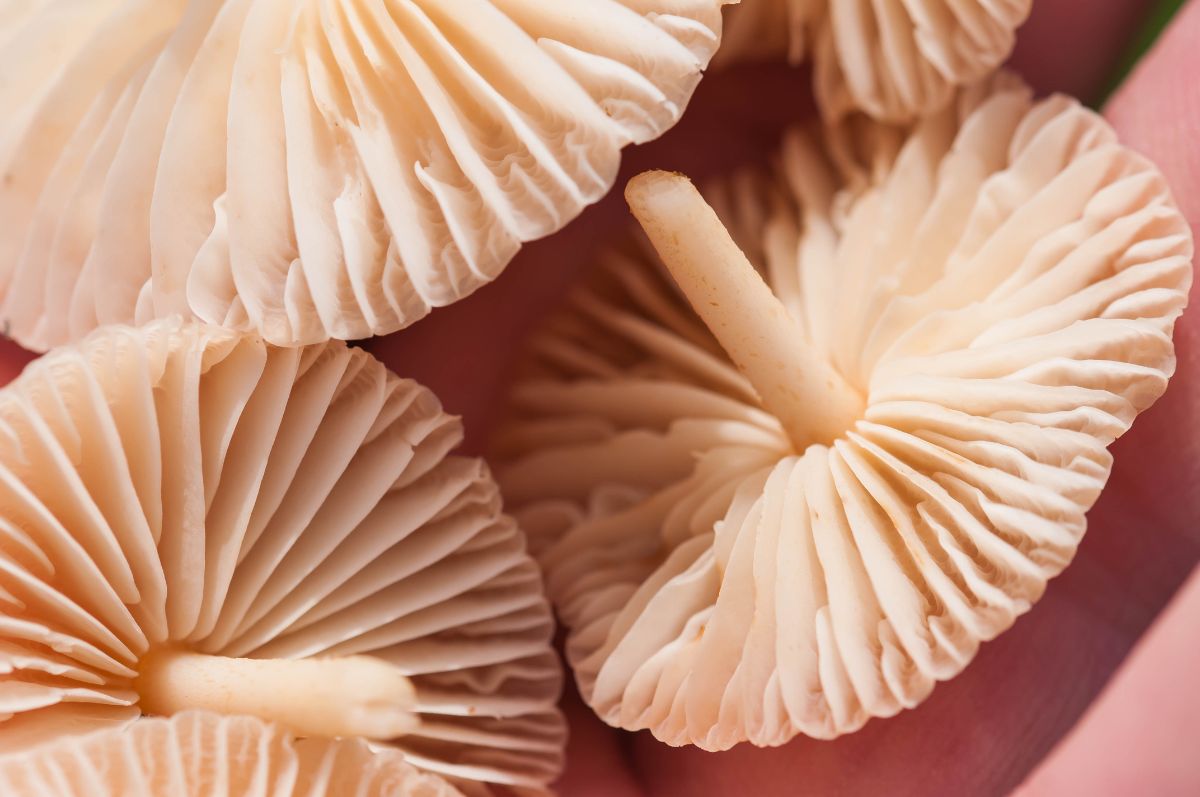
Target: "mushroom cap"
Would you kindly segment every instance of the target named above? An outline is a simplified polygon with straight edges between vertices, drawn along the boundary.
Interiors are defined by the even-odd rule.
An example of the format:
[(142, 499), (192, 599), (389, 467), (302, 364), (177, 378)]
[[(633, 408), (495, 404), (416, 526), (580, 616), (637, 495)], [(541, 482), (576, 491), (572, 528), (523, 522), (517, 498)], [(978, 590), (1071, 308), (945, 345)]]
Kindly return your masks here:
[(982, 642), (1007, 629), (1071, 560), (1111, 468), (1108, 446), (1162, 393), (1175, 366), (1172, 330), (1191, 285), (1192, 238), (1161, 174), (1145, 159), (1120, 145), (1103, 119), (1064, 96), (1034, 102), (1029, 91), (1005, 78), (967, 92), (892, 145), (894, 128), (855, 138), (853, 147), (809, 129), (790, 132), (774, 180), (742, 176), (722, 186), (711, 202), (796, 322), (796, 332), (866, 398), (863, 416), (831, 444), (795, 449), (783, 429), (664, 275), (634, 246), (607, 256), (599, 275), (533, 343), (531, 357), (513, 390), (512, 415), (495, 442), (498, 481), (543, 562), (551, 598), (568, 630), (567, 653), (584, 698), (609, 724), (651, 731), (662, 741), (721, 750), (741, 741), (778, 746), (799, 733), (828, 739), (916, 704), (967, 665)]
[(0, 4), (0, 60), (15, 77), (0, 87), (0, 216), (0, 317), (24, 346), (41, 350), (75, 340), (101, 323), (137, 323), (176, 313), (260, 335), (279, 346), (360, 338), (400, 329), (494, 279), (523, 243), (552, 233), (610, 190), (624, 145), (656, 138), (679, 118), (720, 38), (723, 0), (600, 0), (575, 4), (552, 0), (334, 0), (164, 0), (157, 2), (43, 0)]
[(468, 794), (541, 793), (560, 768), (565, 727), (555, 706), (562, 672), (550, 642), (554, 626), (537, 568), (514, 521), (501, 513), (499, 492), (482, 461), (447, 455), (463, 434), (458, 419), (445, 414), (431, 391), (389, 372), (366, 352), (334, 342), (299, 348), (273, 348), (261, 338), (168, 318), (140, 328), (103, 327), (76, 346), (56, 350), (31, 364), (0, 396), (0, 748), (13, 751), (66, 733), (129, 722), (141, 715), (135, 679), (148, 654), (178, 648), (218, 656), (279, 659), (369, 654), (399, 669), (415, 685), (420, 728), (395, 742), (413, 765), (450, 777)]
[(758, 0), (737, 5), (727, 11), (720, 49), (713, 59), (713, 68), (723, 68), (737, 63), (784, 59), (796, 66), (804, 60), (812, 33), (809, 29), (822, 16), (827, 0)]
[(282, 797), (320, 794), (330, 797), (462, 797), (462, 793), (438, 776), (422, 773), (406, 762), (398, 750), (383, 748), (375, 753), (360, 739), (296, 739), (287, 730), (255, 718), (188, 711), (166, 718), (145, 719), (126, 729), (112, 729), (59, 740), (25, 752), (0, 757), (0, 793), (51, 797)]
[(1016, 30), (1028, 17), (1034, 0), (761, 0), (731, 9), (727, 33), (717, 61), (721, 63), (786, 56), (793, 63), (812, 57), (818, 103), (825, 117), (837, 119), (857, 110), (878, 119), (896, 122), (910, 121), (950, 102), (958, 88), (982, 79), (1003, 63), (1014, 48)]
[(810, 26), (821, 18), (827, 0), (758, 0), (737, 5), (726, 12), (725, 29), (721, 31), (721, 47), (713, 58), (713, 68), (722, 68), (743, 62), (785, 59), (793, 65), (799, 65), (807, 55), (811, 35)]

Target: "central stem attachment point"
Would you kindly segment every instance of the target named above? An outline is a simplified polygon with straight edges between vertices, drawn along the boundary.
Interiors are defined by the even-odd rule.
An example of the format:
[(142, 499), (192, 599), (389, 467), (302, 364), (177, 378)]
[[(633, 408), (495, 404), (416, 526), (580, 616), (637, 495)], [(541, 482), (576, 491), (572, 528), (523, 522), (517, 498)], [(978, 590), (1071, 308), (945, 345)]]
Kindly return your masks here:
[(634, 177), (626, 188), (626, 199), (632, 211), (686, 298), (741, 372), (749, 379), (767, 410), (779, 419), (797, 452), (812, 444), (829, 444), (847, 431), (863, 413), (863, 398), (827, 360), (811, 349), (798, 325), (730, 236), (719, 218), (686, 176), (655, 170)]
[(144, 713), (168, 716), (187, 709), (204, 709), (220, 713), (249, 715), (279, 723), (300, 736), (394, 738), (413, 731), (419, 723), (413, 711), (416, 699), (412, 682), (386, 661), (367, 656), (299, 660), (230, 658), (173, 650), (154, 651), (144, 658), (135, 685)]

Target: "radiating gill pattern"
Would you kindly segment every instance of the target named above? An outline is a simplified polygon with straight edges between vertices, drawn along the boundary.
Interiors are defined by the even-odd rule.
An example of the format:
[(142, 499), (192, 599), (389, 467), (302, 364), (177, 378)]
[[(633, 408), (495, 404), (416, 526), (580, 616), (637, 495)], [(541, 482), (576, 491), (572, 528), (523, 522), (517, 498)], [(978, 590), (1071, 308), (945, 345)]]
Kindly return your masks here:
[(716, 61), (721, 65), (753, 60), (786, 58), (793, 63), (811, 60), (818, 103), (824, 115), (834, 121), (860, 110), (878, 120), (906, 123), (948, 104), (959, 88), (977, 82), (996, 70), (1013, 51), (1017, 30), (1030, 14), (1034, 0), (756, 0), (731, 9), (726, 41)]
[(919, 703), (935, 685), (961, 672), (981, 644), (1007, 628), (1071, 560), (1112, 465), (1107, 447), (1163, 392), (1175, 362), (1171, 335), (1191, 283), (1192, 236), (1159, 171), (1119, 143), (1103, 119), (1062, 96), (1040, 101), (1007, 76), (970, 90), (908, 133), (857, 122), (857, 135), (832, 147), (817, 128), (791, 133), (773, 177), (742, 175), (709, 191), (712, 203), (795, 321), (797, 333), (862, 393), (867, 409), (834, 443), (798, 449), (645, 249), (633, 243), (605, 257), (594, 280), (537, 337), (512, 395), (513, 413), (494, 443), (499, 481), (546, 569), (550, 595), (569, 630), (567, 652), (584, 698), (613, 726), (649, 730), (668, 743), (723, 749), (741, 741), (778, 746), (799, 733), (829, 738)]
[(38, 351), (78, 338), (100, 324), (138, 322), (175, 313), (258, 334), (281, 346), (394, 332), (492, 280), (524, 242), (554, 232), (609, 190), (623, 146), (658, 136), (678, 119), (720, 39), (722, 0), (195, 0), (0, 0), (0, 69), (22, 77), (0, 85), (5, 121), (0, 124), (0, 216), (0, 316), (20, 343)]
[(40, 359), (0, 394), (0, 741), (8, 752), (71, 732), (133, 721), (141, 715), (138, 677), (151, 654), (179, 649), (218, 656), (278, 659), (371, 655), (394, 666), (415, 684), (419, 729), (393, 741), (412, 765), (450, 777), (466, 794), (542, 793), (560, 770), (565, 728), (556, 707), (562, 671), (549, 642), (554, 628), (538, 570), (513, 519), (502, 514), (499, 492), (483, 462), (447, 454), (461, 440), (461, 426), (426, 388), (392, 374), (365, 352), (336, 342), (289, 349), (203, 324), (168, 319), (143, 328), (109, 327)]
[(397, 750), (372, 750), (361, 739), (298, 739), (280, 727), (246, 716), (229, 717), (203, 712), (184, 712), (173, 717), (142, 720), (130, 728), (66, 737), (35, 750), (0, 757), (0, 789), (3, 793), (63, 797), (297, 797), (308, 795), (371, 797), (463, 797), (462, 793), (439, 777), (415, 770)]

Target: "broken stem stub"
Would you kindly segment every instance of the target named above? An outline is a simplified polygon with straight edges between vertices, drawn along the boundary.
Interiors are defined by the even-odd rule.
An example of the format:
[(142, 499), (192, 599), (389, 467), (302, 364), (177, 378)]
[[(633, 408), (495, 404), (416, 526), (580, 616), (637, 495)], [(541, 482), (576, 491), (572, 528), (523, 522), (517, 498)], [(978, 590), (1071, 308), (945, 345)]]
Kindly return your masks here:
[(686, 176), (653, 170), (634, 177), (626, 188), (626, 201), (684, 295), (741, 372), (749, 379), (766, 409), (778, 418), (798, 452), (812, 444), (829, 444), (851, 427), (864, 410), (862, 397), (829, 362), (811, 349), (798, 325), (730, 236), (718, 217)]
[(203, 709), (225, 714), (249, 715), (281, 724), (300, 736), (353, 737), (388, 739), (410, 733), (419, 724), (414, 711), (416, 695), (411, 681), (386, 661), (367, 656), (298, 660), (232, 658), (165, 649), (145, 656), (135, 684), (144, 713), (168, 716), (187, 709)]

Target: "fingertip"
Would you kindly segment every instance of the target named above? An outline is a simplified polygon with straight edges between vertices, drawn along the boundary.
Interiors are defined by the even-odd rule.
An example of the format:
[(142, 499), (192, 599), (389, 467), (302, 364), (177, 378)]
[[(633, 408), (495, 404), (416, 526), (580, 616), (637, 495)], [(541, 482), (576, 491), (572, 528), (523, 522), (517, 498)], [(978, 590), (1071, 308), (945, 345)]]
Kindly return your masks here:
[(1049, 797), (1062, 794), (1200, 794), (1200, 770), (1195, 763), (1195, 741), (1200, 735), (1200, 693), (1195, 688), (1195, 667), (1200, 658), (1200, 637), (1195, 620), (1200, 613), (1200, 571), (1199, 567), (1138, 645), (1085, 716), (1012, 797)]
[(1200, 72), (1200, 2), (1190, 2), (1178, 15), (1154, 47), (1139, 64), (1103, 110), (1124, 141), (1154, 160), (1167, 176), (1182, 210), (1195, 231), (1200, 229), (1200, 136), (1200, 87), (1196, 77)]

